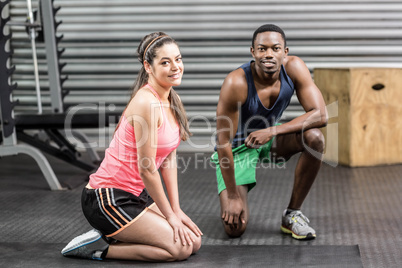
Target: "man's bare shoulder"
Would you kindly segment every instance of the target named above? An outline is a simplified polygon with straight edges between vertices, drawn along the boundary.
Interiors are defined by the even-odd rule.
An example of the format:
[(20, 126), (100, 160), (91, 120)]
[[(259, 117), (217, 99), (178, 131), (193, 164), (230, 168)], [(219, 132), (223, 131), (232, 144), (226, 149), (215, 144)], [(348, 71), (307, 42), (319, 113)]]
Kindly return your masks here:
[(247, 89), (248, 87), (245, 72), (240, 68), (229, 73), (225, 79), (221, 88), (221, 95), (226, 95), (224, 96), (229, 97), (233, 100), (236, 99), (236, 101), (241, 101), (245, 98), (247, 97)]
[(296, 85), (300, 79), (304, 79), (306, 75), (310, 75), (309, 71), (304, 61), (300, 58), (296, 56), (287, 56), (283, 64), (288, 75)]
[(293, 55), (291, 56), (287, 56), (284, 61), (283, 64), (287, 71), (290, 70), (301, 68), (304, 66), (305, 66), (305, 64), (303, 60), (297, 56), (293, 56)]

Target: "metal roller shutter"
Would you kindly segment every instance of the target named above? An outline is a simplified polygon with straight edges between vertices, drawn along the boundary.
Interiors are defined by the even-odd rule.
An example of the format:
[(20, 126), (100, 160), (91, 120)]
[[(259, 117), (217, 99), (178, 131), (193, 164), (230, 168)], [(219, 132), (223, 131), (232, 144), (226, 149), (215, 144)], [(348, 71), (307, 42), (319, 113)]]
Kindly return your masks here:
[[(63, 21), (57, 32), (64, 35), (59, 47), (65, 48), (61, 61), (67, 63), (61, 74), (70, 77), (64, 84), (64, 88), (70, 90), (64, 101), (68, 105), (101, 103), (107, 109), (123, 109), (130, 94), (130, 88), (140, 67), (135, 54), (138, 43), (145, 34), (155, 31), (164, 31), (174, 37), (181, 47), (185, 68), (183, 84), (177, 88), (188, 113), (194, 135), (189, 143), (182, 145), (181, 150), (210, 151), (214, 144), (215, 114), (220, 87), (226, 74), (251, 58), (249, 48), (253, 31), (262, 24), (273, 23), (282, 27), (286, 33), (291, 54), (301, 56), (311, 71), (317, 67), (361, 66), (378, 67), (402, 67), (402, 3), (398, 0), (379, 1), (313, 0), (296, 1), (292, 0), (275, 1), (259, 0), (206, 0), (202, 1), (182, 0), (131, 0), (97, 1), (55, 0), (54, 4), (61, 7), (55, 19)], [(30, 44), (26, 30), (12, 25), (12, 46), (14, 53), (11, 63), (17, 67), (12, 79), (19, 84), (13, 96), (21, 101), (16, 112), (35, 112), (36, 98)], [(38, 44), (39, 64), (44, 111), (50, 111), (50, 100), (44, 44)], [(10, 6), (12, 21), (26, 21), (26, 0), (12, 0)], [(100, 131), (87, 129), (86, 133), (98, 140), (100, 148), (108, 145), (112, 130)], [(283, 119), (288, 121), (304, 112), (294, 97)]]

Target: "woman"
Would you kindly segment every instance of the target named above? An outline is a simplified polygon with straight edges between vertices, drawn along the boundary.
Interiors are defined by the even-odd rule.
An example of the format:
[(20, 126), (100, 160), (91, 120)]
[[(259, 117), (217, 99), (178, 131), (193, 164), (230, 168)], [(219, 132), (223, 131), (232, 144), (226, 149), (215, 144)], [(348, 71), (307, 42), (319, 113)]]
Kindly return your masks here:
[[(107, 258), (146, 261), (176, 261), (185, 259), (200, 249), (202, 232), (180, 208), (177, 181), (176, 149), (181, 139), (186, 140), (190, 134), (187, 120), (182, 103), (172, 87), (180, 85), (184, 69), (179, 48), (174, 39), (162, 32), (145, 35), (137, 49), (139, 61), (143, 64), (134, 85), (132, 97), (124, 111), (103, 161), (97, 172), (91, 175), (88, 185), (83, 189), (82, 204), (84, 215), (95, 229), (73, 239), (62, 251), (62, 255), (101, 260)], [(158, 169), (164, 181), (169, 200), (164, 191)]]

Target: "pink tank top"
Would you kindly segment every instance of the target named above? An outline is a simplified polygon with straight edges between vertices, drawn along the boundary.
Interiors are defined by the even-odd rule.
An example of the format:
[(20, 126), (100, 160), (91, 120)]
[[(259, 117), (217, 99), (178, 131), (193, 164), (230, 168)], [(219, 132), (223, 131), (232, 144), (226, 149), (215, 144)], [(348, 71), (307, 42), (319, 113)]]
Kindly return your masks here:
[[(92, 188), (117, 188), (132, 193), (138, 197), (145, 187), (143, 182), (139, 174), (136, 142), (134, 128), (123, 114), (120, 124), (112, 140), (108, 149), (106, 149), (104, 159), (96, 172), (90, 175), (89, 183)], [(178, 125), (172, 126), (169, 121), (162, 106), (159, 96), (148, 83), (147, 86), (158, 99), (160, 103), (160, 109), (162, 112), (162, 124), (158, 127), (157, 134), (157, 146), (155, 163), (158, 170), (166, 157), (177, 148), (180, 142), (180, 135)], [(145, 162), (141, 164), (146, 164)]]

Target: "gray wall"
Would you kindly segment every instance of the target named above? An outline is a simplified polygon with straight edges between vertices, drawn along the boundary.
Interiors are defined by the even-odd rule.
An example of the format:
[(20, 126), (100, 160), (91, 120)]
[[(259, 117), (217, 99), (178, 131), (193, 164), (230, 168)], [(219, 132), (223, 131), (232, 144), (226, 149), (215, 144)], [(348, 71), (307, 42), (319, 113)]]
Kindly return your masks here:
[[(122, 110), (128, 99), (131, 86), (140, 67), (135, 54), (138, 43), (145, 34), (155, 31), (164, 31), (174, 37), (181, 47), (185, 68), (183, 84), (177, 89), (186, 107), (194, 135), (189, 143), (181, 145), (181, 150), (210, 150), (214, 144), (215, 114), (220, 87), (226, 74), (251, 58), (249, 48), (253, 31), (262, 24), (273, 23), (282, 27), (287, 35), (290, 54), (300, 56), (311, 70), (321, 67), (402, 67), (402, 4), (400, 0), (378, 1), (346, 1), (286, 0), (278, 1), (256, 0), (245, 1), (235, 0), (196, 1), (180, 0), (132, 0), (96, 1), (56, 0), (54, 5), (62, 7), (55, 18), (63, 21), (57, 32), (64, 35), (59, 47), (66, 48), (60, 61), (68, 63), (61, 73), (69, 76), (63, 87), (71, 91), (64, 101), (70, 105), (85, 103), (104, 105), (106, 109)], [(18, 27), (12, 27), (13, 37), (11, 45), (14, 51), (12, 62), (17, 68), (12, 79), (20, 85), (13, 95), (21, 101), (16, 112), (35, 111), (35, 90), (30, 45), (26, 31)], [(43, 44), (38, 44), (42, 93), (44, 110), (50, 111), (46, 63)], [(12, 21), (22, 21), (26, 20), (26, 0), (12, 0), (10, 5)], [(112, 129), (100, 130), (83, 130), (98, 142), (99, 148), (107, 145)], [(289, 120), (302, 113), (295, 97), (282, 120)], [(32, 2), (37, 7), (37, 1)]]

